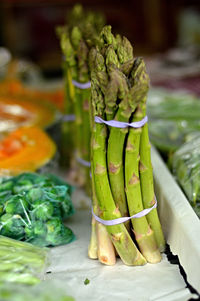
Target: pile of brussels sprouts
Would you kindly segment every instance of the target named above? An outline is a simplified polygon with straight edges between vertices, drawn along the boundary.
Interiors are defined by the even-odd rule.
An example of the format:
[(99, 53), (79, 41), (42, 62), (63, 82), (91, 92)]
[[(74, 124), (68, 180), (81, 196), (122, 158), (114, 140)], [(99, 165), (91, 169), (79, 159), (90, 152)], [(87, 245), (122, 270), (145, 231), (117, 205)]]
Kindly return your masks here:
[(55, 246), (68, 243), (74, 239), (73, 231), (64, 225), (63, 221), (74, 213), (74, 209), (71, 200), (72, 187), (54, 175), (44, 175), (33, 173), (24, 173), (17, 176), (6, 179), (1, 179), (0, 188), (0, 234), (9, 237), (19, 240), (26, 241), (39, 246)]

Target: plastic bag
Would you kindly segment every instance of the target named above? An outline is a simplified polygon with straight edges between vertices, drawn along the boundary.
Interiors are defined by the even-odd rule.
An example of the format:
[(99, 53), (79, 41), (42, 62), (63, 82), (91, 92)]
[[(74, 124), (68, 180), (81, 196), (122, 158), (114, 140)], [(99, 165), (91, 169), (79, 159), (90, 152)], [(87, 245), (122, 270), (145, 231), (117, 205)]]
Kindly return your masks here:
[(30, 285), (40, 282), (40, 279), (43, 279), (46, 268), (48, 266), (49, 260), (48, 254), (49, 252), (47, 248), (42, 248), (23, 242), (18, 241), (4, 236), (0, 236), (0, 283), (9, 282), (28, 284)]
[(200, 219), (200, 133), (194, 133), (187, 142), (180, 147), (173, 155), (172, 164), (173, 172), (191, 204)]
[(152, 89), (149, 94), (149, 98), (147, 104), (147, 112), (149, 119), (149, 126), (150, 140), (157, 148), (163, 152), (173, 152), (177, 150), (185, 141), (188, 134), (194, 131), (200, 131), (200, 122), (199, 118), (200, 114), (200, 103), (197, 98), (187, 94), (174, 93), (158, 90)]
[(16, 239), (26, 241), (39, 246), (55, 246), (71, 242), (74, 238), (73, 232), (68, 228), (64, 226), (63, 221), (74, 213), (74, 210), (71, 199), (72, 187), (54, 175), (44, 175), (32, 173), (25, 173), (18, 176), (7, 179), (2, 179), (0, 186), (0, 234), (6, 236)]
[(63, 288), (59, 286), (57, 282), (53, 281), (44, 281), (37, 285), (31, 287), (23, 286), (24, 285), (8, 284), (0, 285), (0, 300), (3, 301), (28, 301), (26, 300), (32, 301), (36, 301), (34, 300), (41, 301), (72, 301), (76, 300), (72, 297), (70, 295), (69, 297), (67, 292)]

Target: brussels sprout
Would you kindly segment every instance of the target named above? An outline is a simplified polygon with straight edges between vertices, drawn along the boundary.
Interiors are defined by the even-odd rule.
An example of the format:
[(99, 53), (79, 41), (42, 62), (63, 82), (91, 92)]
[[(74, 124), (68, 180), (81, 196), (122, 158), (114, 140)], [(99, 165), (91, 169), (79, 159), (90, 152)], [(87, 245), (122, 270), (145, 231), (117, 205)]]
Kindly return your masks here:
[(5, 203), (5, 202), (12, 194), (12, 192), (10, 191), (4, 191), (0, 192), (0, 203)]
[(13, 184), (13, 182), (9, 180), (7, 181), (6, 181), (0, 184), (0, 192), (4, 191), (8, 191), (12, 190)]
[(46, 225), (41, 221), (36, 221), (33, 223), (33, 227), (34, 233), (35, 235), (44, 237), (46, 234), (46, 230), (47, 232), (46, 227)]
[(8, 199), (6, 203), (5, 204), (5, 209), (6, 213), (15, 214), (26, 215), (25, 212), (26, 211), (28, 210), (28, 203), (23, 197), (19, 195), (15, 195)]
[(2, 204), (0, 204), (0, 217), (3, 213), (4, 209), (4, 205)]
[(26, 238), (30, 239), (31, 238), (39, 237), (44, 238), (46, 235), (47, 230), (46, 227), (45, 223), (42, 221), (35, 221), (33, 222), (29, 225), (26, 226), (25, 229)]
[(31, 202), (35, 202), (37, 200), (41, 200), (43, 195), (43, 190), (41, 188), (37, 187), (31, 189), (30, 190), (27, 194), (27, 199)]
[(0, 234), (21, 240), (25, 238), (25, 239), (33, 244), (40, 246), (57, 245), (70, 242), (74, 234), (62, 224), (62, 219), (71, 215), (74, 211), (69, 192), (69, 185), (55, 176), (51, 175), (39, 175), (35, 173), (24, 173), (7, 180), (0, 181)]
[(17, 239), (22, 239), (24, 236), (24, 226), (25, 224), (23, 220), (20, 215), (14, 215), (7, 213), (3, 215), (2, 215), (0, 219), (0, 227), (1, 229), (0, 234), (6, 236), (11, 237)]
[(36, 218), (37, 219), (44, 221), (48, 220), (51, 216), (52, 217), (54, 210), (53, 204), (49, 202), (39, 201), (41, 200), (34, 202), (33, 208), (34, 206), (34, 208), (32, 212), (32, 216)]
[(33, 185), (31, 181), (27, 180), (20, 180), (22, 181), (18, 181), (14, 186), (13, 189), (13, 193), (16, 194), (21, 193), (25, 191), (27, 191), (32, 188)]
[(46, 241), (51, 245), (54, 246), (68, 243), (72, 240), (74, 236), (72, 231), (68, 228), (63, 225), (59, 218), (53, 218), (46, 223), (47, 229)]
[(24, 229), (25, 233), (25, 238), (28, 239), (34, 236), (34, 232), (32, 224), (30, 225), (26, 225)]

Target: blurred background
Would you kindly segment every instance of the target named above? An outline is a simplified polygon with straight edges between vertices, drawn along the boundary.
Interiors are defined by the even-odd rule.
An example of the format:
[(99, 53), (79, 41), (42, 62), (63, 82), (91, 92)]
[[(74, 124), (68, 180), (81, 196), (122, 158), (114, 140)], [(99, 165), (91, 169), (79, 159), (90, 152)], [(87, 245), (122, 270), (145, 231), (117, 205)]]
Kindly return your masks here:
[[(166, 53), (168, 49), (173, 49), (179, 47), (188, 47), (195, 46), (195, 49), (199, 48), (200, 42), (200, 0), (142, 0), (138, 1), (134, 0), (95, 0), (97, 1), (88, 0), (78, 1), (87, 9), (102, 11), (105, 15), (108, 24), (112, 25), (114, 31), (123, 34), (133, 43), (135, 55), (144, 55), (148, 58), (152, 58), (155, 55)], [(0, 46), (8, 48), (14, 57), (27, 59), (32, 61), (40, 67), (44, 75), (48, 77), (52, 77), (61, 76), (61, 53), (58, 40), (55, 34), (55, 27), (65, 23), (67, 13), (77, 1), (69, 0), (0, 0)], [(170, 53), (170, 59), (173, 60), (177, 55), (180, 61), (179, 53)]]

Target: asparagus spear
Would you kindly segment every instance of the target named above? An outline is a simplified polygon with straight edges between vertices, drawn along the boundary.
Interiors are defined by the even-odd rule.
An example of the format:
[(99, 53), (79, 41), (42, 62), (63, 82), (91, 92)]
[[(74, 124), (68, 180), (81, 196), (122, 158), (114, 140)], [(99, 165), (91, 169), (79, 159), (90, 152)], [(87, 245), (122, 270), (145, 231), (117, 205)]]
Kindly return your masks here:
[[(74, 93), (74, 89), (71, 83), (72, 78), (71, 77), (70, 67), (73, 71), (75, 67), (75, 61), (71, 45), (68, 40), (68, 36), (67, 29), (66, 27), (58, 27), (56, 31), (60, 39), (60, 43), (62, 51), (64, 55), (63, 65), (64, 85), (65, 98), (64, 105), (64, 113), (65, 115), (69, 115), (74, 114), (73, 105)], [(62, 145), (61, 151), (62, 163), (63, 164), (69, 168), (72, 157), (74, 145), (73, 132), (73, 124), (70, 122), (63, 122), (62, 125), (62, 137), (61, 141)]]
[[(88, 254), (90, 258), (94, 259), (98, 258), (100, 262), (105, 264), (108, 265), (114, 265), (116, 261), (115, 252), (114, 248), (109, 235), (104, 225), (101, 224), (96, 221), (93, 216), (92, 221), (92, 226), (90, 242), (88, 250)], [(95, 214), (99, 216), (99, 209), (98, 202), (95, 189), (94, 177), (93, 170), (94, 170), (93, 165), (93, 158), (91, 153), (91, 170), (92, 178), (91, 176), (92, 191), (92, 195), (93, 209)], [(92, 129), (94, 125), (94, 121), (92, 111), (92, 106), (90, 101), (90, 121), (91, 129)]]
[[(153, 206), (156, 202), (154, 190), (153, 179), (153, 170), (151, 162), (151, 146), (149, 141), (148, 128), (147, 122), (142, 128), (140, 147), (140, 160), (139, 167), (140, 177), (142, 196), (144, 208), (149, 208)], [(156, 207), (147, 215), (147, 219), (152, 230), (153, 230), (159, 250), (162, 252), (165, 248), (165, 242), (164, 238)], [(141, 116), (143, 119), (146, 115), (146, 97), (145, 96), (139, 106), (139, 110), (141, 111)], [(138, 59), (138, 64), (144, 69), (144, 63), (142, 59)], [(133, 73), (132, 75), (132, 80), (135, 80)]]
[[(139, 162), (140, 158), (139, 154), (140, 142), (140, 137), (142, 130), (141, 128), (135, 129), (130, 127), (129, 131), (128, 138), (126, 146), (125, 165), (125, 171), (126, 193), (129, 211), (131, 216), (143, 210), (142, 196), (141, 191), (139, 173)], [(148, 262), (153, 263), (159, 262), (161, 260), (161, 256), (157, 246), (153, 231), (149, 226), (145, 215), (144, 217), (136, 218), (132, 219), (132, 223), (135, 236), (137, 242), (141, 252)], [(140, 110), (136, 110), (133, 117), (132, 121), (136, 122), (142, 119), (142, 115)]]

